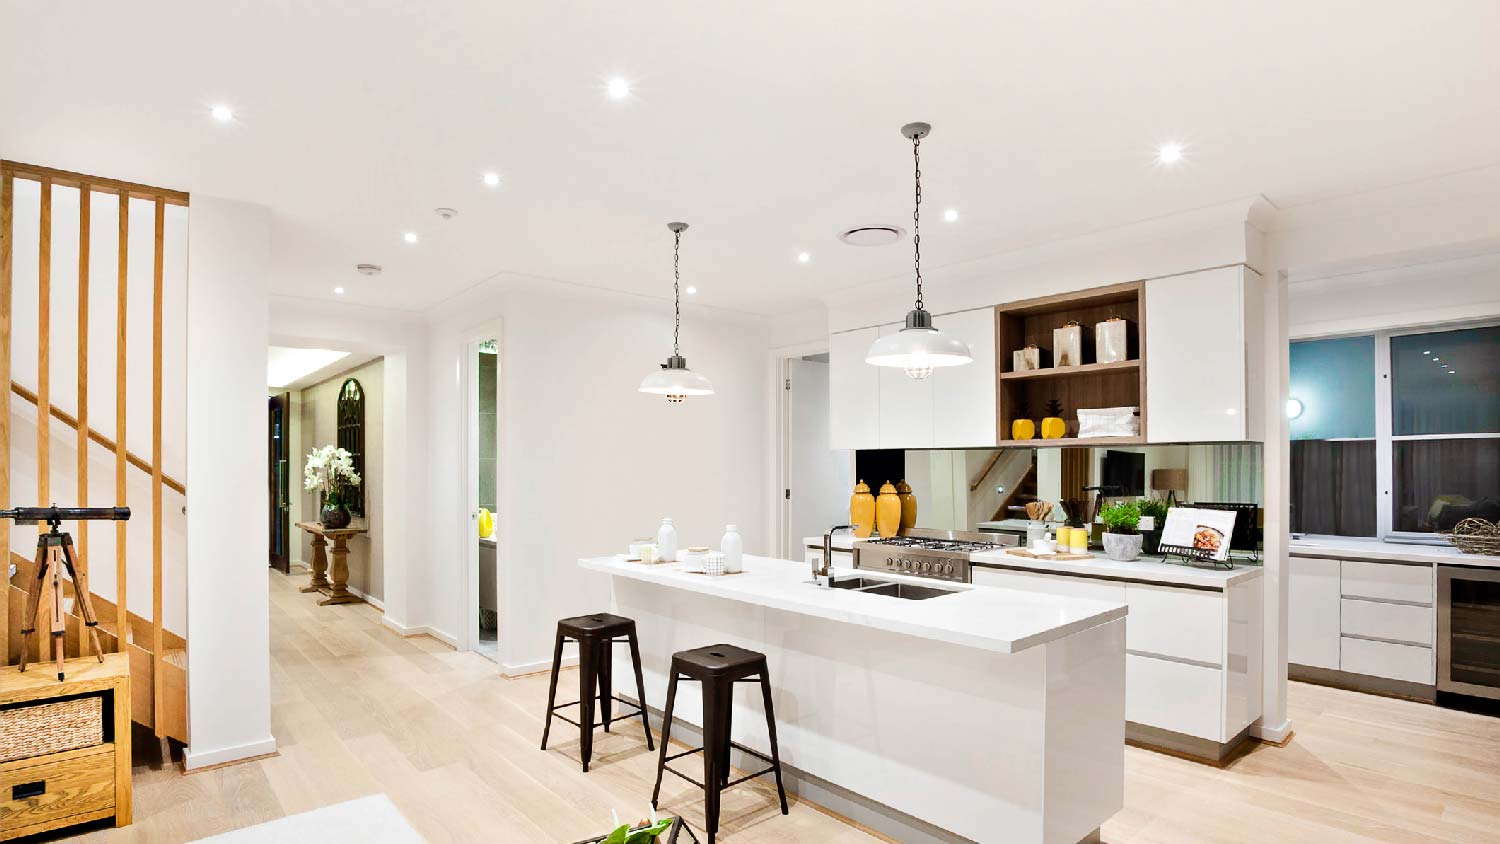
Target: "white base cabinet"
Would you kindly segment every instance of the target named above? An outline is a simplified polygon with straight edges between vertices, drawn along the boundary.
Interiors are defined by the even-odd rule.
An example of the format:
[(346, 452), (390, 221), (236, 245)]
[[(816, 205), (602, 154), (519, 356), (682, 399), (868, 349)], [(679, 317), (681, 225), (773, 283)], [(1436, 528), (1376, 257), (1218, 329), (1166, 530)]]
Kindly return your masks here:
[[(1294, 556), (1289, 558), (1288, 662), (1292, 664), (1427, 686), (1434, 685), (1436, 671), (1434, 589), (1434, 569), (1432, 565)], [(1359, 685), (1357, 678), (1350, 678), (1350, 685)]]
[(1131, 722), (1223, 744), (1230, 742), (1260, 717), (1262, 708), (1263, 578), (1257, 577), (1231, 584), (1226, 590), (1210, 590), (991, 568), (978, 565), (973, 568), (973, 584), (1125, 603), (1130, 609), (1127, 617), (1126, 718)]

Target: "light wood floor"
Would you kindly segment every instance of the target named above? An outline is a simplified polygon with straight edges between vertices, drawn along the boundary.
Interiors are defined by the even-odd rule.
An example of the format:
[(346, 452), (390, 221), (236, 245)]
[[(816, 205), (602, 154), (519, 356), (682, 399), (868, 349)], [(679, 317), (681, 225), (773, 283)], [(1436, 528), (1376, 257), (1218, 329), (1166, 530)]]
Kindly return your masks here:
[[(613, 807), (623, 816), (645, 810), (655, 762), (629, 728), (597, 742), (594, 772), (578, 771), (576, 731), (559, 721), (552, 752), (538, 751), (546, 677), (505, 681), (476, 653), (456, 653), (430, 638), (401, 639), (380, 626), (378, 612), (364, 605), (320, 607), (294, 588), (305, 581), (270, 572), (273, 724), (280, 756), (186, 776), (173, 769), (136, 770), (136, 823), (130, 828), (92, 832), (71, 841), (175, 844), (365, 795), (384, 791), (431, 844), (447, 842), (567, 843), (605, 830)], [(1134, 748), (1127, 748), (1126, 806), (1102, 831), (1107, 844), (1302, 844), (1500, 842), (1500, 719), (1296, 683), (1289, 692), (1296, 739), (1285, 749), (1261, 746), (1224, 771)], [(725, 841), (746, 844), (850, 844), (879, 841), (801, 803), (780, 817), (768, 789), (740, 787), (725, 794)], [(703, 803), (691, 786), (668, 776), (662, 805), (699, 822)]]

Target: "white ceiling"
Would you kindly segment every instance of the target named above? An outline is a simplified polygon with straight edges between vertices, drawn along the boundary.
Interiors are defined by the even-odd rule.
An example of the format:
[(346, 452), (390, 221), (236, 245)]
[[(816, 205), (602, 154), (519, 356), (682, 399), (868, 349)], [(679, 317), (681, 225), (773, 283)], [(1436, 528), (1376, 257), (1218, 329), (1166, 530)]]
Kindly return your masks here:
[[(1283, 207), (1499, 162), (1500, 2), (1386, 0), (1237, 2), (756, 2), (293, 2), (5, 0), (0, 30), (0, 156), (267, 204), (275, 211), (276, 293), (332, 300), (341, 285), (347, 301), (419, 311), (501, 271), (657, 295), (670, 295), (670, 219), (688, 220), (682, 270), (704, 304), (763, 313), (792, 311), (833, 290), (910, 271), (909, 245), (859, 250), (834, 240), (842, 226), (875, 222), (910, 223), (911, 157), (897, 127), (916, 119), (936, 126), (924, 149), (926, 262), (937, 267), (1053, 238), (1260, 193)], [(1187, 162), (1169, 169), (1153, 165), (1154, 150), (1167, 139), (1187, 144)], [(603, 83), (614, 74), (631, 80), (635, 93), (624, 103), (606, 98)], [(220, 125), (207, 112), (217, 102), (234, 107), (236, 120)], [(384, 265), (384, 275), (367, 279), (352, 270), (362, 260)], [(487, 169), (504, 174), (498, 190), (480, 184)], [(452, 222), (433, 215), (439, 205), (460, 210)], [(959, 223), (941, 221), (949, 205), (962, 211)], [(416, 247), (401, 242), (406, 229), (423, 235)]]
[(375, 355), (364, 353), (352, 353), (348, 351), (271, 345), (267, 349), (268, 371), (268, 391), (272, 393), (291, 392), (314, 386), (343, 373), (351, 371), (375, 359)]

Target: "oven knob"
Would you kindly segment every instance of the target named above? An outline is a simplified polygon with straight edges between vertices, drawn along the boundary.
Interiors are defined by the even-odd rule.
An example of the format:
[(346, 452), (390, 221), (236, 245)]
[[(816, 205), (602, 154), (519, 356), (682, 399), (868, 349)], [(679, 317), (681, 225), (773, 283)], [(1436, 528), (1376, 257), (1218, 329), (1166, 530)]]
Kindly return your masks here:
[(923, 561), (921, 569), (924, 573), (931, 571), (932, 563), (929, 561)]
[(945, 564), (945, 572), (951, 576), (954, 572), (954, 566), (952, 562)]

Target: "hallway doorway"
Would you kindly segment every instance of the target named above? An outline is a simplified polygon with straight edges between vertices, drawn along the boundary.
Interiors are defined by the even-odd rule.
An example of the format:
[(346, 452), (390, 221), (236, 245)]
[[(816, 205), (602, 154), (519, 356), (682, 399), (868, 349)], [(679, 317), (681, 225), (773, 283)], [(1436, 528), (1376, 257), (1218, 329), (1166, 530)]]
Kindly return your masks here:
[(473, 586), (467, 591), (463, 616), (471, 649), (493, 662), (499, 664), (499, 576), (501, 527), (498, 523), (499, 475), (499, 413), (500, 361), (498, 340), (492, 337), (470, 343), (466, 350), (466, 367), (469, 373), (466, 415), (466, 464), (469, 468), (466, 488), (471, 532), (465, 544), (470, 550), (467, 582)]

